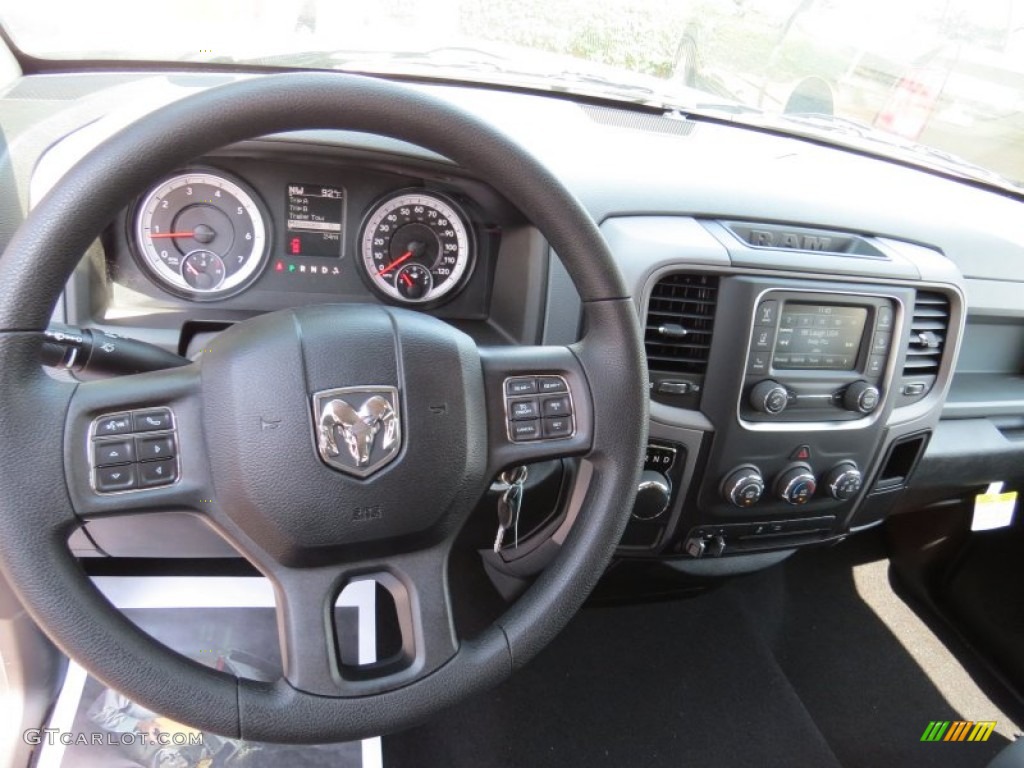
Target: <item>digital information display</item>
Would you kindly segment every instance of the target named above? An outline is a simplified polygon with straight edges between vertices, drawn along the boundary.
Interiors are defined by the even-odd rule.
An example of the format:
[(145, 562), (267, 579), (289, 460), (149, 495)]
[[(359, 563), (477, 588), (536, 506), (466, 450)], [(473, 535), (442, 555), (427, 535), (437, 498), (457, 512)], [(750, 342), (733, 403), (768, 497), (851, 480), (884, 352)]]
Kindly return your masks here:
[(841, 371), (852, 370), (856, 365), (868, 312), (865, 307), (847, 307), (790, 303), (786, 303), (782, 310), (772, 363), (773, 368), (785, 370), (807, 369)]
[(289, 183), (287, 191), (287, 218), (285, 252), (289, 256), (341, 257), (342, 246), (344, 203), (344, 189), (313, 184)]

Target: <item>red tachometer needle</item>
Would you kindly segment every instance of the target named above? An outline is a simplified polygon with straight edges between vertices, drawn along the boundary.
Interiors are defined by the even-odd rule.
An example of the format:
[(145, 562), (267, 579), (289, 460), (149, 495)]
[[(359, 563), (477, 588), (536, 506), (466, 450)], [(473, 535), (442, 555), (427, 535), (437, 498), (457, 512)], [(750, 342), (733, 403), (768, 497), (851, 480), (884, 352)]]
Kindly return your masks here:
[(187, 232), (180, 232), (160, 233), (150, 234), (151, 239), (179, 238), (183, 238), (187, 237), (190, 238), (195, 236), (195, 232), (191, 231)]
[(413, 250), (407, 250), (406, 252), (386, 266), (381, 269), (377, 272), (377, 276), (381, 276), (391, 271), (406, 261), (413, 256)]

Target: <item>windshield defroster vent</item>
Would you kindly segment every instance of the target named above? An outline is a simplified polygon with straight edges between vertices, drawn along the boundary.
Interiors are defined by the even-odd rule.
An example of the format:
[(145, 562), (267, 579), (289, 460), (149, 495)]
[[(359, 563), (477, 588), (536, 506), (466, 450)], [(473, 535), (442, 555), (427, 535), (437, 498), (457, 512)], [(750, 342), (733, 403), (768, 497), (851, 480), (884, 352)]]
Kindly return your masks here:
[(645, 346), (651, 378), (652, 397), (682, 407), (697, 407), (710, 353), (719, 278), (711, 275), (677, 273), (665, 277), (658, 281), (650, 295), (645, 326)]
[(940, 366), (947, 337), (950, 319), (950, 304), (945, 295), (935, 292), (917, 291), (910, 326), (910, 336), (907, 354), (902, 373), (902, 393), (904, 401), (919, 399), (930, 392), (935, 383)]

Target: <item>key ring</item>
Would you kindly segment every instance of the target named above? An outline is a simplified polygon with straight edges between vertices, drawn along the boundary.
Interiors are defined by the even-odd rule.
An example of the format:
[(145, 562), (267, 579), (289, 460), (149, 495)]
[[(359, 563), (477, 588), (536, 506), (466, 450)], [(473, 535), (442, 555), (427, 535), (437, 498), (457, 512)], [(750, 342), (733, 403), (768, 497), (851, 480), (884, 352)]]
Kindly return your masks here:
[(503, 483), (510, 486), (524, 484), (528, 475), (528, 468), (524, 465), (509, 470), (504, 470), (499, 476), (499, 480)]

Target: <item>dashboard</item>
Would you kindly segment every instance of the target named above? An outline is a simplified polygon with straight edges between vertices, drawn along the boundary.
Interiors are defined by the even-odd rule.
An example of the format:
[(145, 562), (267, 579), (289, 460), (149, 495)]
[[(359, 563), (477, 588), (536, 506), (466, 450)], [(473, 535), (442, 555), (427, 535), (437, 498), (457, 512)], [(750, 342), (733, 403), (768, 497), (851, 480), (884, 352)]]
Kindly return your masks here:
[[(996, 480), (1024, 481), (1024, 306), (1017, 296), (1024, 277), (1024, 229), (1020, 200), (898, 164), (746, 127), (521, 93), (419, 85), (498, 125), (529, 149), (580, 198), (600, 227), (634, 297), (645, 335), (651, 403), (650, 441), (643, 478), (619, 557), (663, 562), (690, 573), (725, 573), (767, 565), (806, 545), (835, 541), (906, 509), (973, 492)], [(326, 302), (382, 302), (432, 313), (487, 344), (571, 344), (580, 334), (580, 300), (559, 262), (527, 219), (480, 177), (422, 149), (375, 136), (318, 130), (231, 145), (153, 182), (107, 227), (70, 282), (55, 321), (116, 331), (194, 358), (232, 322), (276, 309)], [(0, 98), (0, 121), (8, 141), (4, 182), (17, 200), (37, 200), (76, 158), (148, 108), (224, 81), (224, 74), (42, 74), (17, 81)], [(551, 499), (514, 549), (482, 553), (491, 575), (509, 585), (541, 570), (571, 525), (580, 501), (572, 489), (579, 468), (561, 462), (535, 471), (535, 498), (552, 484)], [(81, 555), (228, 556), (231, 551), (197, 523), (171, 517), (169, 522), (93, 523), (74, 544)], [(23, 210), (2, 218), (3, 235), (8, 238)], [(524, 389), (523, 419), (540, 408)]]

